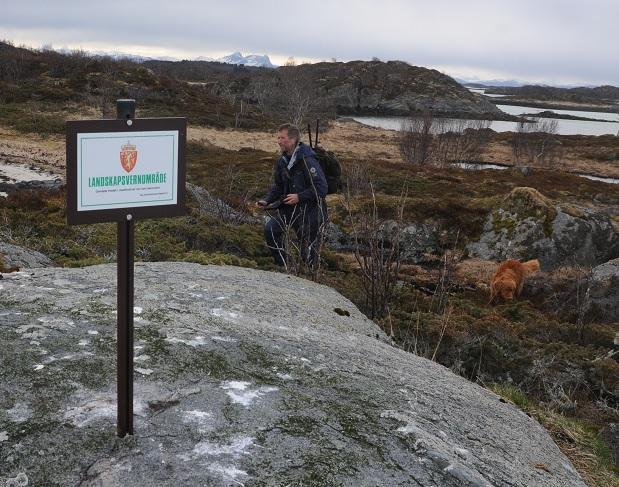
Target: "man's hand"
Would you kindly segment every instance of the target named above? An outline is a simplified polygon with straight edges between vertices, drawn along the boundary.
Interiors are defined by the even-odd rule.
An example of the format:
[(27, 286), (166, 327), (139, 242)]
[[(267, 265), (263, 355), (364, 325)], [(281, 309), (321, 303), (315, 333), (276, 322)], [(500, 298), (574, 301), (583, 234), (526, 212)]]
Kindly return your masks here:
[(283, 203), (287, 205), (293, 205), (299, 203), (299, 198), (298, 194), (289, 194), (283, 199)]
[(267, 206), (268, 203), (264, 200), (260, 200), (256, 202), (256, 206), (263, 208)]

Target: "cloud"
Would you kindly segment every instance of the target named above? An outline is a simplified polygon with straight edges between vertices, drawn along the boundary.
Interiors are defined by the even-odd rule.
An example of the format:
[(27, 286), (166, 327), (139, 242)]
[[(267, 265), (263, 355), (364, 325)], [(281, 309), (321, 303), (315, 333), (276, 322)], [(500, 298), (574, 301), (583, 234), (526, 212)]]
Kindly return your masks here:
[(287, 4), (271, 0), (259, 1), (239, 0), (225, 3), (193, 0), (172, 2), (136, 0), (131, 2), (108, 0), (103, 8), (72, 0), (61, 0), (45, 3), (28, 0), (3, 5), (0, 29), (8, 39), (37, 46), (50, 42), (57, 46), (118, 49), (122, 46), (156, 54), (188, 57), (219, 55), (237, 50), (247, 53), (268, 54), (280, 61), (290, 56), (317, 60), (335, 58), (342, 60), (379, 58), (398, 59), (422, 66), (460, 66), (463, 71), (477, 71), (527, 79), (619, 84), (619, 63), (615, 62), (615, 22), (619, 15), (619, 4), (613, 0), (523, 0), (519, 2), (423, 0), (345, 0)]

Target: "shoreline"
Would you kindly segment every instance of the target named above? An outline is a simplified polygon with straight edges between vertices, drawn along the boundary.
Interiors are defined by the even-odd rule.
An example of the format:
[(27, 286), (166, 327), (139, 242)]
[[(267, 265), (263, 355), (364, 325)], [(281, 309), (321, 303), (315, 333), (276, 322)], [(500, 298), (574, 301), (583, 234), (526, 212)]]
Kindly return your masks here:
[(619, 120), (619, 103), (615, 106), (608, 104), (600, 105), (571, 102), (550, 101), (520, 98), (506, 98), (508, 97), (494, 98), (488, 97), (496, 104), (503, 105), (518, 106), (522, 106), (552, 110), (559, 110), (580, 111), (591, 112), (614, 113), (618, 114), (618, 122)]

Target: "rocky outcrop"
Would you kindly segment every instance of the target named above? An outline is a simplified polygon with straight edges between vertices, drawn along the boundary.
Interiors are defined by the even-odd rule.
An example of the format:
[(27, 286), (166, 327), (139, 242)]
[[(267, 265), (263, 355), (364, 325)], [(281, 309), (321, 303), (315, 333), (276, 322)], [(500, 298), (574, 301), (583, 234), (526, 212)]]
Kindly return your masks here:
[(116, 266), (108, 265), (77, 269), (49, 268), (5, 275), (0, 285), (0, 343), (3, 350), (0, 391), (0, 478), (28, 478), (32, 485), (132, 486), (155, 485), (211, 485), (476, 486), (584, 486), (577, 473), (538, 423), (491, 392), (469, 382), (437, 364), (393, 347), (385, 335), (347, 300), (330, 288), (285, 275), (238, 268), (179, 263), (136, 264), (135, 337), (135, 436), (123, 439), (115, 437), (115, 292)]
[(551, 270), (563, 265), (597, 265), (619, 256), (619, 236), (607, 214), (587, 208), (570, 205), (556, 205), (533, 188), (520, 187), (513, 190), (505, 199), (500, 207), (489, 215), (479, 240), (468, 245), (469, 255), (489, 260), (522, 259), (526, 260), (535, 258), (539, 259), (543, 270)]
[(431, 111), (438, 114), (469, 118), (481, 118), (511, 120), (517, 118), (500, 111), (488, 98), (472, 92), (458, 83), (452, 78), (436, 70), (410, 65), (404, 61), (373, 61), (325, 62), (295, 66), (284, 66), (274, 69), (235, 68), (217, 63), (192, 62), (170, 63), (155, 61), (146, 64), (159, 74), (201, 83), (209, 87), (209, 91), (215, 93), (233, 103), (239, 97), (270, 112), (286, 114), (291, 106), (310, 104), (312, 113), (330, 118), (334, 115), (392, 115), (406, 116), (413, 112)]
[(4, 269), (13, 270), (26, 269), (40, 267), (48, 267), (53, 265), (53, 262), (46, 256), (40, 252), (3, 242), (0, 242), (0, 268), (4, 267)]
[(278, 70), (280, 77), (288, 70), (293, 69), (298, 72), (296, 76), (309, 81), (318, 91), (319, 96), (337, 109), (337, 114), (407, 115), (412, 112), (431, 111), (437, 113), (467, 116), (502, 117), (507, 116), (485, 98), (471, 92), (446, 75), (437, 71), (415, 66), (399, 61), (353, 61), (346, 63), (319, 63), (291, 68), (282, 67)]

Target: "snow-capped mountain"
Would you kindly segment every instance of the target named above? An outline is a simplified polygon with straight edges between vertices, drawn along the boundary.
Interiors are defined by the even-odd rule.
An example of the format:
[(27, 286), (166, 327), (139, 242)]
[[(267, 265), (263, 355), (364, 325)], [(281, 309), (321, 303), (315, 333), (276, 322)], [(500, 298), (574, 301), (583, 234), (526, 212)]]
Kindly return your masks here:
[(275, 68), (276, 66), (272, 64), (268, 56), (269, 55), (258, 55), (252, 54), (247, 56), (243, 56), (240, 52), (236, 52), (218, 59), (216, 60), (219, 62), (233, 64), (237, 64), (249, 66), (260, 67)]

